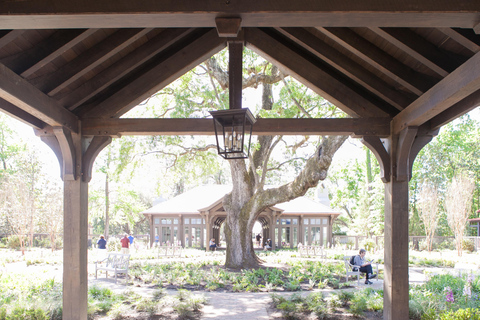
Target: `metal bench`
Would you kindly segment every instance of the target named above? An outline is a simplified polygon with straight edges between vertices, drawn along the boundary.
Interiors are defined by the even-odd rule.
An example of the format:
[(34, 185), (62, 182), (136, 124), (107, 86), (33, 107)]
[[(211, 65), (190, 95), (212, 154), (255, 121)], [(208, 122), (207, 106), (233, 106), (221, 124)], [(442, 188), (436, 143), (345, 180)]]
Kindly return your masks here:
[[(115, 277), (115, 283), (117, 283), (117, 274), (123, 274), (128, 275), (129, 263), (130, 254), (113, 253), (109, 253), (107, 258), (100, 261), (95, 262), (95, 277), (97, 280), (97, 272), (102, 270), (106, 272), (106, 278), (108, 278), (108, 272), (113, 272)], [(105, 265), (102, 263), (105, 262)]]
[[(357, 283), (360, 284), (360, 276), (364, 273), (360, 271), (360, 266), (350, 264), (350, 260), (351, 256), (344, 256), (344, 260), (346, 271), (346, 281), (348, 281), (348, 277), (351, 276), (357, 276)], [(379, 275), (378, 263), (374, 264), (372, 264), (372, 271), (377, 275), (376, 279), (378, 282), (378, 273)]]
[(308, 245), (304, 245), (300, 243), (297, 248), (298, 251), (301, 257), (305, 257), (312, 256), (319, 257), (322, 259), (326, 259), (326, 253), (324, 250), (323, 246)]
[(183, 250), (182, 246), (159, 246), (157, 247), (158, 253), (158, 258), (163, 257), (174, 257), (176, 256), (181, 257), (182, 251)]

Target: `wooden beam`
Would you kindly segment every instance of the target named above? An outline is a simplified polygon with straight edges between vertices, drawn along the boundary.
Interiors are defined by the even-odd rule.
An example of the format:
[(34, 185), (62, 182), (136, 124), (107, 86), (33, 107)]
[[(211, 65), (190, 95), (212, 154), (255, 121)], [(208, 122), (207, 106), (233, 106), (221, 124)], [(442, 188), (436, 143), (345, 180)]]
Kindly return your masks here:
[[(253, 127), (253, 134), (258, 135), (355, 135), (356, 137), (369, 136), (388, 137), (390, 134), (390, 118), (353, 118), (331, 119), (269, 119), (259, 118)], [(108, 136), (117, 137), (127, 135), (215, 135), (212, 119), (135, 119), (131, 118), (113, 119), (86, 118), (82, 120), (82, 134), (86, 136)]]
[(9, 30), (11, 31), (6, 31), (6, 34), (1, 37), (0, 40), (0, 48), (1, 48), (14, 40), (20, 36), (25, 32), (28, 30)]
[(323, 41), (317, 36), (318, 30), (314, 28), (277, 28), (278, 31), (307, 50), (345, 75), (393, 106), (398, 110), (402, 110), (414, 100), (403, 92), (400, 92), (389, 86), (381, 79), (353, 60), (343, 54)]
[(124, 57), (83, 84), (67, 95), (62, 97), (58, 100), (61, 104), (66, 106), (69, 110), (73, 110), (103, 90), (129, 73), (133, 70), (170, 46), (183, 37), (190, 33), (195, 29), (181, 28), (176, 28), (172, 29), (166, 29), (156, 36)]
[(242, 27), (285, 26), (339, 26), (440, 27), (452, 26), (470, 28), (478, 23), (480, 7), (477, 1), (465, 0), (452, 1), (448, 0), (403, 0), (366, 1), (346, 0), (341, 1), (321, 0), (314, 1), (308, 0), (285, 0), (267, 1), (249, 0), (237, 1), (195, 0), (167, 1), (147, 0), (143, 1), (109, 0), (85, 0), (80, 3), (61, 0), (50, 0), (48, 6), (39, 1), (6, 1), (0, 7), (0, 29), (65, 28), (110, 28), (129, 27), (133, 28), (158, 27), (215, 27), (215, 18), (236, 16), (242, 18)]
[(20, 121), (36, 129), (41, 129), (47, 125), (42, 121), (21, 109), (12, 104), (6, 100), (0, 99), (0, 109), (7, 114)]
[(444, 125), (463, 115), (480, 106), (480, 90), (463, 99), (441, 113), (434, 117), (430, 121), (430, 129), (434, 130), (438, 129)]
[[(23, 77), (27, 78), (37, 71), (44, 67), (48, 63), (52, 61), (66, 51), (70, 49), (91, 35), (98, 31), (98, 29), (89, 29), (85, 30), (63, 30), (57, 33), (52, 37), (45, 40), (45, 43), (37, 45), (33, 47), (42, 52), (32, 55), (32, 60), (37, 62), (19, 74)], [(41, 58), (35, 58), (41, 55)]]
[(78, 133), (78, 118), (60, 105), (54, 100), (46, 95), (30, 84), (25, 80), (4, 66), (0, 64), (0, 97), (42, 121), (52, 126), (64, 126), (73, 131)]
[(306, 57), (301, 55), (293, 48), (273, 37), (260, 29), (252, 28), (244, 29), (247, 46), (257, 52), (257, 53), (278, 66), (288, 70), (284, 72), (293, 76), (314, 91), (353, 117), (380, 117), (389, 115), (382, 110), (385, 102), (375, 101), (373, 96), (368, 96), (367, 92), (362, 92), (357, 88), (353, 89), (345, 83), (349, 83), (349, 81), (336, 74), (335, 75), (330, 74), (331, 70), (326, 71), (320, 64), (313, 63), (310, 56)]
[(421, 74), (410, 69), (403, 64), (348, 28), (316, 28), (320, 31), (356, 56), (364, 61), (416, 95), (419, 96), (429, 88), (435, 84), (435, 81)]
[(477, 35), (471, 30), (467, 29), (463, 29), (441, 28), (437, 29), (456, 42), (465, 47), (473, 53), (476, 53), (480, 51), (480, 42)]
[(47, 92), (49, 96), (53, 96), (78, 79), (131, 44), (152, 30), (150, 29), (121, 29), (102, 41), (98, 44), (85, 51), (76, 58), (56, 71), (47, 75), (32, 80), (32, 83), (42, 91)]
[(435, 46), (416, 34), (405, 29), (397, 30), (393, 28), (383, 28), (373, 27), (369, 29), (398, 48), (436, 73), (443, 78), (448, 75), (449, 72), (453, 71), (455, 67), (450, 59), (445, 55)]
[(226, 46), (225, 39), (219, 38), (215, 29), (211, 29), (201, 36), (188, 44), (177, 52), (163, 60), (157, 65), (152, 67), (143, 74), (122, 88), (105, 100), (92, 108), (84, 117), (119, 117), (143, 101), (148, 98), (179, 77), (208, 58), (222, 49)]
[(404, 128), (412, 126), (420, 126), (431, 119), (454, 105), (476, 91), (480, 90), (480, 52), (479, 52), (433, 87), (394, 118), (392, 124), (392, 129), (394, 134), (400, 133)]

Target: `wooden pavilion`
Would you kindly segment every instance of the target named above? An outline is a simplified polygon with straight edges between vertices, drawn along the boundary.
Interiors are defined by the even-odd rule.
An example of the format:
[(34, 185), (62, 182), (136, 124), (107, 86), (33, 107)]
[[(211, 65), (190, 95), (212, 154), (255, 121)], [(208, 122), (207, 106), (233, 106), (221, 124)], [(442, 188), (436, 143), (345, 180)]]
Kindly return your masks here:
[[(209, 239), (215, 238), (215, 244), (220, 244), (222, 240), (221, 228), (226, 218), (227, 214), (223, 207), (223, 197), (232, 190), (232, 186), (226, 185), (207, 185), (194, 188), (171, 199), (161, 202), (141, 213), (150, 221), (150, 246), (157, 236), (161, 245), (175, 244), (187, 247), (208, 248)], [(273, 207), (267, 208), (261, 213), (257, 220), (261, 225), (262, 229), (261, 233), (263, 240), (272, 239), (272, 248), (296, 248), (299, 244), (325, 246), (332, 243), (332, 224), (341, 213), (333, 210), (324, 204), (312, 200), (306, 197), (299, 197), (288, 202), (278, 204)]]
[(350, 115), (349, 119), (258, 119), (253, 130), (256, 135), (288, 134), (351, 135), (360, 138), (375, 153), (382, 167), (382, 178), (385, 184), (385, 254), (384, 319), (408, 319), (408, 183), (414, 157), (437, 133), (441, 126), (476, 107), (480, 101), (480, 2), (469, 0), (327, 0), (204, 0), (141, 0), (137, 1), (115, 0), (45, 1), (0, 1), (0, 109), (34, 128), (38, 136), (52, 148), (59, 158), (65, 194), (64, 219), (65, 241), (64, 246), (63, 319), (87, 319), (87, 197), (92, 165), (98, 153), (116, 137), (131, 135), (213, 134), (212, 120), (206, 119), (121, 119), (122, 115), (193, 67), (228, 45), (236, 67), (230, 70), (230, 104), (237, 107), (241, 98), (241, 47), (247, 46), (302, 82)]

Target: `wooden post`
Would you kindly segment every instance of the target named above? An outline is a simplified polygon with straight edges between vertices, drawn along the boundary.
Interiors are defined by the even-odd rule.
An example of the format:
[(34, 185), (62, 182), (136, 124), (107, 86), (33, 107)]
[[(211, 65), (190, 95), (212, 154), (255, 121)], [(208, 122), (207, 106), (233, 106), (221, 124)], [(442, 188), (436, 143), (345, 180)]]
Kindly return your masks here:
[(408, 253), (409, 237), (408, 231), (409, 219), (408, 183), (411, 177), (411, 172), (414, 160), (419, 151), (437, 134), (438, 130), (432, 131), (424, 127), (407, 127), (398, 134), (390, 136), (386, 142), (382, 142), (379, 137), (364, 137), (362, 142), (369, 147), (376, 156), (382, 168), (381, 173), (385, 188), (384, 261), (384, 319), (409, 319), (409, 292)]
[(63, 319), (74, 320), (83, 320), (87, 318), (87, 312), (88, 302), (87, 298), (88, 286), (88, 276), (87, 272), (88, 258), (87, 254), (88, 238), (88, 184), (91, 178), (91, 168), (96, 157), (103, 148), (111, 142), (111, 137), (101, 137), (85, 138), (79, 133), (75, 133), (64, 127), (50, 127), (36, 131), (36, 135), (52, 149), (60, 162), (61, 176), (64, 182), (64, 223), (63, 276)]

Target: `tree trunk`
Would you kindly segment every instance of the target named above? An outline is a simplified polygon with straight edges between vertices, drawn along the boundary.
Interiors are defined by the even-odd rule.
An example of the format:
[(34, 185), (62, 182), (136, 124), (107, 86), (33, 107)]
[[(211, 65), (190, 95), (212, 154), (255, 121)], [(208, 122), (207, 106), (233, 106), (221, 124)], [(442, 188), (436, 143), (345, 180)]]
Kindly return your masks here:
[(225, 196), (223, 203), (224, 208), (227, 212), (227, 216), (225, 228), (225, 233), (227, 245), (225, 266), (228, 268), (257, 268), (260, 261), (254, 251), (251, 235), (256, 216), (252, 209), (248, 204), (252, 200), (254, 183), (249, 177), (244, 160), (230, 160), (230, 164), (233, 184), (233, 189), (231, 193)]
[(258, 217), (265, 209), (278, 203), (285, 202), (304, 195), (309, 188), (317, 186), (318, 181), (325, 179), (334, 154), (343, 143), (347, 137), (330, 136), (325, 138), (313, 156), (307, 162), (306, 166), (293, 181), (278, 188), (263, 190), (263, 187), (259, 187), (247, 170), (245, 160), (229, 160), (231, 171), (233, 186), (232, 192), (224, 197), (223, 206), (227, 214), (225, 230), (227, 245), (225, 267), (230, 268), (256, 268), (261, 261), (255, 254), (251, 235), (254, 223)]

